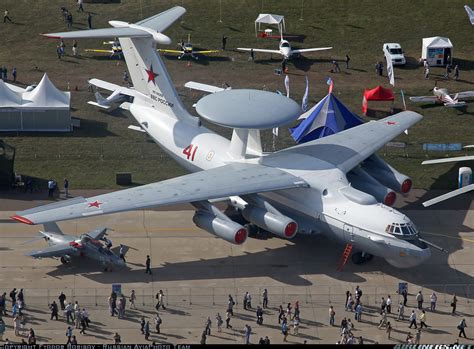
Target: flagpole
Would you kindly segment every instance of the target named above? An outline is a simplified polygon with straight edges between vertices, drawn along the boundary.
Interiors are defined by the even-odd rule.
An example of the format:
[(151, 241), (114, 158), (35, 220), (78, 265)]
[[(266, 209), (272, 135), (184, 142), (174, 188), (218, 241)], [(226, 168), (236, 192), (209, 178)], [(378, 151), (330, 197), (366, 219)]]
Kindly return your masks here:
[(302, 0), (301, 5), (301, 15), (299, 20), (302, 21), (303, 21), (303, 14), (304, 4), (304, 0)]

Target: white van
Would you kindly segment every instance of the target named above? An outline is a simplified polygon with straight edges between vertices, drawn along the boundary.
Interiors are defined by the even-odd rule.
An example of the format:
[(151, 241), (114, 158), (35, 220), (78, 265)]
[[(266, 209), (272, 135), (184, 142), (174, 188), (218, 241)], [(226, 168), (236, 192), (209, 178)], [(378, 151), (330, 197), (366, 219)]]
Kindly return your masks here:
[(391, 57), (392, 63), (394, 66), (397, 65), (404, 65), (406, 64), (406, 60), (404, 56), (404, 53), (399, 43), (384, 43), (383, 46), (383, 51), (385, 56)]

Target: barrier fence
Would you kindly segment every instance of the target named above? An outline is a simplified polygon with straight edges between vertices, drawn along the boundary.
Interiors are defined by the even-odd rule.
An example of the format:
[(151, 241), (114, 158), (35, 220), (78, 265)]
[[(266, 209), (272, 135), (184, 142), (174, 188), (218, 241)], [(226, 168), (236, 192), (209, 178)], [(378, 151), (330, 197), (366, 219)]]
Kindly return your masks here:
[[(346, 297), (346, 291), (354, 292), (355, 286), (351, 289), (341, 286), (333, 285), (329, 286), (320, 285), (309, 287), (279, 286), (259, 287), (255, 286), (230, 288), (221, 287), (163, 288), (165, 299), (165, 304), (171, 306), (218, 306), (227, 307), (228, 294), (232, 295), (237, 307), (241, 305), (245, 292), (249, 292), (252, 297), (252, 306), (261, 305), (263, 289), (267, 288), (270, 306), (283, 305), (298, 300), (301, 306), (318, 306), (325, 307), (330, 304), (339, 305), (344, 305)], [(112, 291), (112, 286), (103, 288), (72, 288), (60, 289), (56, 288), (46, 289), (36, 288), (24, 289), (25, 299), (26, 304), (47, 306), (54, 300), (58, 303), (58, 296), (62, 291), (66, 296), (66, 302), (77, 302), (81, 305), (88, 306), (105, 306)], [(408, 301), (413, 304), (417, 293), (421, 289), (424, 299), (424, 304), (429, 305), (431, 292), (436, 292), (439, 305), (448, 305), (452, 302), (453, 294), (457, 294), (458, 306), (469, 306), (474, 300), (474, 284), (434, 284), (432, 285), (414, 286), (408, 285)], [(363, 292), (362, 303), (366, 306), (376, 306), (380, 304), (381, 298), (390, 295), (395, 306), (404, 298), (397, 293), (398, 284), (379, 286), (360, 286)], [(160, 288), (154, 287), (134, 288), (123, 284), (120, 292), (128, 298), (130, 293), (133, 288), (137, 296), (136, 306), (153, 306), (157, 303), (155, 297)], [(9, 290), (5, 290), (8, 300)]]

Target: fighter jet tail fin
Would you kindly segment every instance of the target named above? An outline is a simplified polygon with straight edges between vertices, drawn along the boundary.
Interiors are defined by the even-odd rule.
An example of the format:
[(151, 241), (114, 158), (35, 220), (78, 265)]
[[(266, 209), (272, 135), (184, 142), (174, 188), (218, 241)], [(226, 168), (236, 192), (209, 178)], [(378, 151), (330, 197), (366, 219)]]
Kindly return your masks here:
[(57, 234), (64, 235), (64, 234), (57, 224), (56, 222), (48, 222), (43, 224), (46, 233), (47, 232), (53, 233)]

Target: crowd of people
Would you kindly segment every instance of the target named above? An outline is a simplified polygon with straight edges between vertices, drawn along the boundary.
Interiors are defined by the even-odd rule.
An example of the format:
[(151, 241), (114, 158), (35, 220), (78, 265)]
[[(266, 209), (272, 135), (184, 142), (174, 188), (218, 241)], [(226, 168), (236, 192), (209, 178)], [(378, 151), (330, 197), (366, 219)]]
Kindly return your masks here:
[[(437, 295), (433, 291), (429, 298), (429, 309), (425, 304), (424, 296), (421, 290), (415, 295), (414, 299), (416, 306), (411, 311), (409, 316), (405, 317), (405, 310), (408, 300), (408, 292), (406, 288), (399, 292), (402, 299), (395, 308), (391, 296), (381, 297), (377, 312), (381, 315), (376, 327), (386, 332), (387, 340), (391, 339), (392, 326), (393, 322), (405, 323), (409, 330), (414, 327), (415, 333), (407, 332), (405, 339), (406, 344), (420, 344), (423, 330), (430, 327), (427, 318), (427, 312), (437, 313)], [(293, 303), (287, 303), (286, 307), (279, 305), (275, 310), (276, 318), (272, 321), (264, 320), (264, 316), (270, 315), (273, 311), (269, 306), (269, 295), (268, 290), (264, 289), (261, 295), (261, 305), (253, 306), (251, 293), (247, 292), (243, 295), (242, 308), (244, 312), (255, 312), (255, 320), (257, 328), (267, 326), (273, 327), (272, 322), (277, 323), (284, 343), (290, 334), (295, 338), (301, 338), (303, 344), (307, 342), (299, 333), (300, 324), (306, 322), (301, 317), (300, 305), (298, 299)], [(78, 330), (80, 335), (85, 335), (92, 322), (89, 315), (89, 311), (77, 301), (69, 300), (63, 291), (58, 297), (49, 304), (50, 320), (66, 322), (66, 344), (77, 344), (78, 340), (73, 331)], [(0, 297), (0, 340), (2, 340), (6, 327), (4, 317), (11, 317), (15, 336), (22, 338), (22, 343), (37, 344), (35, 330), (26, 326), (28, 322), (25, 312), (25, 293), (23, 289), (18, 290), (14, 288), (8, 295), (5, 291)], [(356, 323), (363, 322), (363, 314), (369, 315), (373, 310), (365, 310), (362, 305), (362, 290), (358, 285), (353, 292), (347, 291), (343, 309), (346, 313), (354, 313), (354, 321), (346, 314), (340, 317), (340, 338), (336, 344), (364, 344), (364, 336), (354, 334)], [(161, 327), (163, 323), (162, 312), (167, 310), (164, 291), (160, 290), (155, 295), (156, 303), (153, 315), (139, 317), (139, 325), (140, 331), (146, 341), (151, 340), (152, 324), (157, 335), (161, 334)], [(111, 318), (117, 315), (117, 319), (130, 319), (127, 309), (136, 310), (136, 292), (132, 289), (128, 297), (121, 293), (112, 292), (106, 300)], [(226, 329), (232, 329), (231, 320), (234, 316), (234, 310), (236, 303), (233, 296), (229, 294), (225, 314)], [(209, 315), (204, 324), (200, 344), (206, 344), (207, 338), (212, 335), (211, 329), (213, 321)], [(252, 344), (252, 337), (255, 333), (249, 323), (246, 323), (241, 333), (245, 344)], [(332, 327), (336, 326), (336, 314), (335, 305), (331, 304), (329, 308), (328, 326)], [(218, 312), (215, 316), (215, 327), (218, 334), (223, 331), (224, 317)], [(467, 338), (466, 332), (467, 324), (465, 318), (461, 318), (457, 325), (459, 332), (458, 336)], [(457, 315), (456, 305), (458, 301), (455, 294), (451, 301), (452, 315)], [(111, 339), (116, 344), (122, 343), (121, 335), (116, 331)], [(268, 336), (262, 337), (258, 340), (258, 344), (271, 344)], [(7, 302), (11, 304), (10, 308), (7, 312)], [(6, 338), (4, 342), (11, 343)], [(369, 340), (366, 335), (365, 341)]]

